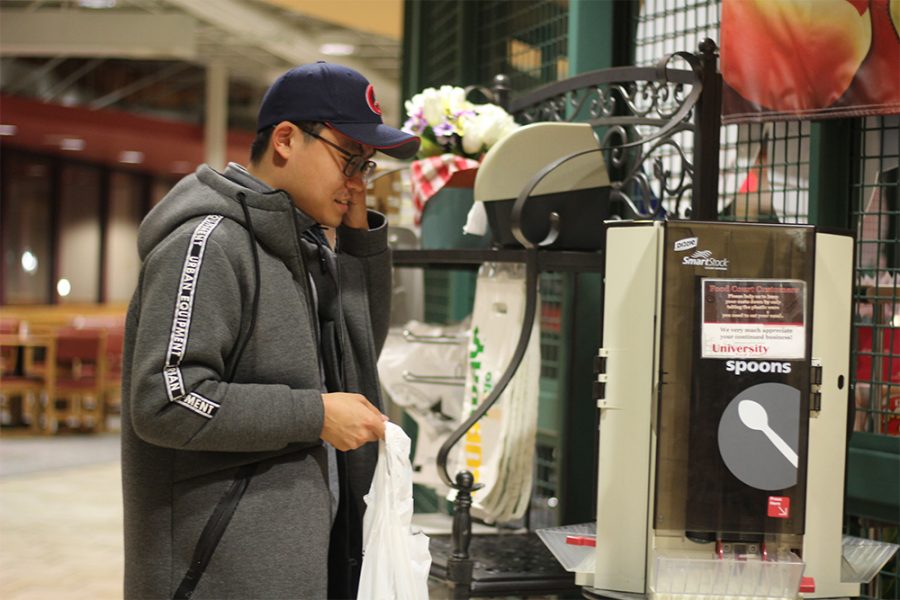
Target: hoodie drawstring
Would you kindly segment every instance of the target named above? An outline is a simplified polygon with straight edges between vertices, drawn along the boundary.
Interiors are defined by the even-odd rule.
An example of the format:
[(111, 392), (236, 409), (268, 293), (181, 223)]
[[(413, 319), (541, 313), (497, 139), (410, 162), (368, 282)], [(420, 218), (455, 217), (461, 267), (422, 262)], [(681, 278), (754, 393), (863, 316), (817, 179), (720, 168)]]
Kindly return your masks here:
[(329, 247), (327, 239), (320, 225), (315, 225), (304, 231), (302, 235), (307, 239), (315, 243), (317, 247), (321, 274), (326, 274), (328, 271), (327, 264), (326, 251), (325, 249)]
[(254, 330), (258, 312), (261, 285), (260, 276), (261, 269), (255, 234), (249, 210), (246, 201), (246, 197), (243, 192), (239, 192), (237, 196), (242, 208), (245, 219), (245, 225), (248, 233), (254, 264), (254, 281), (255, 285), (251, 311), (251, 316), (249, 324), (245, 334), (240, 341), (227, 380), (231, 380), (246, 346)]

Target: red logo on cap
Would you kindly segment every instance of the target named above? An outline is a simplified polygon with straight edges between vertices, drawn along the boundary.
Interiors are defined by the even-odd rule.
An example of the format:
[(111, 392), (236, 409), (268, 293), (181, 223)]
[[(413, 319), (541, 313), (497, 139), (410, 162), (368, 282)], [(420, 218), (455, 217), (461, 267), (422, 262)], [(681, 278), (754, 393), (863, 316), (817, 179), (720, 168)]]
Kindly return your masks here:
[(378, 115), (382, 115), (382, 111), (379, 102), (375, 98), (374, 89), (372, 84), (369, 84), (366, 90), (366, 101), (369, 107), (374, 113)]

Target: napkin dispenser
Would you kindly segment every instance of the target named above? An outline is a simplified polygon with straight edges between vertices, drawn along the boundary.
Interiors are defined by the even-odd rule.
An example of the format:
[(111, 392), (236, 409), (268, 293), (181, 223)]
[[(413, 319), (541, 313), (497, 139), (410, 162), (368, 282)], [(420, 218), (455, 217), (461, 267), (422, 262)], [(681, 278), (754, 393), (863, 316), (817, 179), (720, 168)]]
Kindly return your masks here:
[(569, 123), (543, 122), (524, 126), (492, 147), (483, 159), (474, 183), (474, 201), (483, 202), (494, 241), (504, 247), (522, 247), (512, 231), (515, 226), (513, 211), (516, 200), (538, 174), (549, 169), (522, 204), (518, 227), (527, 240), (542, 247), (565, 250), (594, 250), (603, 247), (603, 223), (610, 215), (610, 184), (603, 156), (592, 127), (586, 123)]

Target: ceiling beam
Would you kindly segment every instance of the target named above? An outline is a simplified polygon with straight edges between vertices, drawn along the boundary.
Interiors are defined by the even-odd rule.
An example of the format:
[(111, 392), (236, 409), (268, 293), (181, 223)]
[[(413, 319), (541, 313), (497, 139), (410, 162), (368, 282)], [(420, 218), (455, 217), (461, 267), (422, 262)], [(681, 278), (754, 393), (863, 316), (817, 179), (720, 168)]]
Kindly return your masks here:
[(39, 81), (50, 74), (54, 69), (65, 61), (67, 57), (56, 56), (39, 67), (30, 70), (27, 76), (22, 77), (18, 82), (8, 86), (3, 92), (10, 94), (15, 94), (27, 88), (35, 82)]
[(3, 10), (0, 22), (0, 54), (7, 56), (23, 56), (108, 57), (142, 59), (193, 59), (197, 56), (194, 32), (195, 24), (191, 16), (175, 14), (153, 14), (122, 12), (111, 13), (46, 10), (33, 11), (23, 10)]
[(41, 99), (48, 102), (55, 100), (56, 97), (64, 93), (70, 88), (79, 80), (98, 67), (106, 59), (92, 59), (85, 62), (66, 77), (54, 85), (52, 88), (41, 95)]
[[(307, 38), (305, 34), (265, 11), (237, 0), (165, 0), (169, 4), (179, 8), (197, 19), (229, 32), (233, 35), (266, 50), (290, 64), (295, 65), (331, 59), (319, 52), (318, 44)], [(384, 121), (395, 124), (399, 122), (396, 107), (400, 106), (399, 93), (399, 82), (373, 73), (371, 67), (365, 61), (350, 57), (341, 57), (337, 62), (362, 72), (373, 85), (384, 112)]]
[(164, 80), (190, 68), (191, 64), (180, 62), (176, 62), (162, 69), (153, 72), (140, 79), (132, 82), (88, 103), (88, 107), (93, 110), (97, 110), (108, 107), (116, 102), (156, 83)]
[(0, 54), (7, 56), (74, 56), (131, 58), (193, 59), (197, 54), (194, 39), (194, 21), (186, 15), (155, 15), (140, 13), (110, 13), (63, 11), (50, 11), (4, 10), (0, 25)]

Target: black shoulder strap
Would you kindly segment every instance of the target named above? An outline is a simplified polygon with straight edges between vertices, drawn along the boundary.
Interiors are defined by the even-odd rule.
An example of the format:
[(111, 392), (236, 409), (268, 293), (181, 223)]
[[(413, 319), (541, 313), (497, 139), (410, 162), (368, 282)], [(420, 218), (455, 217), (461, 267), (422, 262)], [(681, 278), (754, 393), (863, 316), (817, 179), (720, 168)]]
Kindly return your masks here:
[[(258, 463), (252, 463), (239, 468), (229, 488), (221, 499), (204, 527), (194, 551), (189, 568), (174, 594), (174, 600), (185, 600), (190, 598), (206, 569), (229, 523), (257, 468)], [(226, 374), (225, 381), (233, 381), (235, 372), (248, 341), (254, 330), (258, 310), (260, 289), (260, 264), (252, 223), (243, 192), (238, 197), (245, 216), (245, 225), (248, 232), (255, 270), (255, 286), (249, 326), (239, 337), (235, 346), (235, 354)]]
[(176, 600), (187, 600), (191, 597), (199, 581), (206, 569), (219, 542), (233, 515), (237, 506), (247, 487), (257, 467), (257, 463), (252, 463), (239, 468), (229, 488), (218, 504), (204, 527), (194, 551), (189, 568), (173, 597)]

